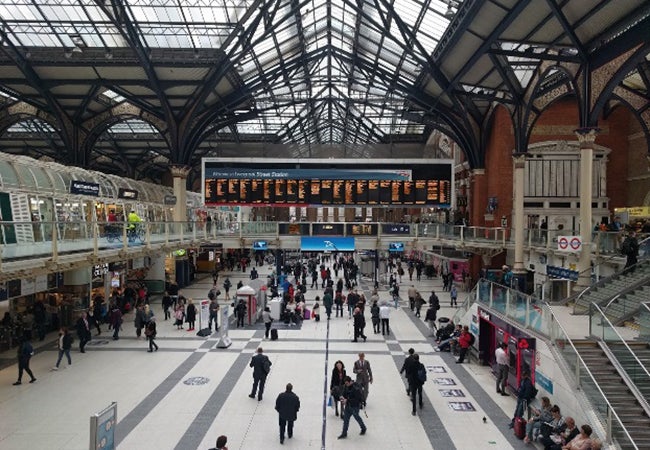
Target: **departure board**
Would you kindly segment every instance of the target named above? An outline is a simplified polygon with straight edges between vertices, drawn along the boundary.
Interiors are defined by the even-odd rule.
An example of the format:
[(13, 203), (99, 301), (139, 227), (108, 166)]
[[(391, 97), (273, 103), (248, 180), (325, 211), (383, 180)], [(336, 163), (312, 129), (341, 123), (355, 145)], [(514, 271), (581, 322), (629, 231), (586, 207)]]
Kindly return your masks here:
[(252, 159), (241, 162), (235, 158), (204, 158), (204, 199), (206, 205), (222, 205), (227, 204), (250, 205), (304, 206), (311, 205), (360, 206), (427, 206), (450, 207), (453, 196), (453, 163), (449, 160), (398, 160), (394, 163), (389, 160), (364, 161), (361, 168), (359, 161), (342, 163), (325, 160), (302, 161), (280, 160), (281, 164), (277, 164), (276, 160)]

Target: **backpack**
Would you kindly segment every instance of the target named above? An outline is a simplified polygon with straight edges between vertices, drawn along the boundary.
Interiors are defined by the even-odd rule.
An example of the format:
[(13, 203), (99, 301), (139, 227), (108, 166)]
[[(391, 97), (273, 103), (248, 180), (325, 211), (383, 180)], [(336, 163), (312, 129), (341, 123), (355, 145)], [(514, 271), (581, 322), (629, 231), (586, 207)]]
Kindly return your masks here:
[(475, 336), (470, 332), (469, 331), (470, 338), (470, 342), (469, 340), (470, 346), (474, 345), (475, 341)]
[(266, 374), (267, 374), (270, 372), (271, 366), (271, 362), (269, 358), (267, 356), (264, 360), (263, 365), (263, 369)]
[(418, 378), (421, 383), (425, 383), (427, 380), (427, 372), (425, 367), (423, 366), (425, 365), (421, 365), (417, 372)]
[(532, 399), (536, 398), (536, 397), (538, 393), (539, 392), (537, 388), (533, 385), (531, 391), (531, 395), (530, 399), (532, 400)]

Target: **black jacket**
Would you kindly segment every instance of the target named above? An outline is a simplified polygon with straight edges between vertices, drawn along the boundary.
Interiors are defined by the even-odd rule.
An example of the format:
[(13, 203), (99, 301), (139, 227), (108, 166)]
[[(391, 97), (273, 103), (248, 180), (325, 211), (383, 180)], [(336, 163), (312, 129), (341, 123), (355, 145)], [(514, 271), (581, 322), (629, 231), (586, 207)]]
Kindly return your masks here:
[(419, 386), (423, 384), (420, 380), (418, 374), (419, 370), (424, 368), (424, 366), (421, 362), (413, 360), (411, 364), (409, 364), (406, 370), (406, 375), (409, 385), (414, 386)]
[(275, 408), (277, 412), (278, 411), (280, 418), (290, 421), (295, 421), (297, 418), (297, 413), (300, 407), (300, 401), (297, 395), (290, 391), (285, 391), (277, 396)]
[(346, 375), (346, 371), (347, 370), (343, 369), (340, 374), (336, 367), (333, 368), (331, 378), (330, 389), (337, 387), (341, 388), (341, 392), (342, 390), (343, 385), (344, 387), (344, 381), (343, 381)]
[(355, 408), (359, 408), (363, 401), (362, 387), (358, 383), (354, 382), (348, 386), (344, 386), (342, 395), (346, 400), (346, 405)]
[(414, 355), (408, 355), (410, 356), (406, 357), (400, 370), (400, 374), (404, 373), (405, 372), (408, 374), (409, 367), (415, 362), (413, 356)]
[(528, 401), (534, 398), (533, 391), (533, 387), (534, 387), (530, 378), (524, 378), (521, 382), (520, 386), (517, 392), (517, 397)]
[(259, 353), (252, 357), (251, 361), (249, 366), (253, 368), (253, 376), (257, 378), (264, 378), (268, 375), (264, 368), (265, 362), (267, 359), (269, 362), (267, 363), (270, 368), (271, 363), (270, 361), (267, 356)]

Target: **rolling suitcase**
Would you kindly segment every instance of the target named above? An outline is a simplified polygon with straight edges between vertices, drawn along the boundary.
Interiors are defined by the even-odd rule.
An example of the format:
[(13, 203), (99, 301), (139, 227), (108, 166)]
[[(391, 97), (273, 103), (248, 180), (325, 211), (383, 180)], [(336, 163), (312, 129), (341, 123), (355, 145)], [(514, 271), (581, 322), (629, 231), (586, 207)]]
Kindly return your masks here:
[[(517, 438), (523, 440), (525, 436), (526, 432), (526, 426), (527, 420), (522, 417), (514, 417), (514, 433)], [(524, 406), (523, 411), (527, 411), (527, 403), (525, 400), (523, 406)]]
[(273, 327), (270, 331), (271, 336), (271, 340), (273, 341), (278, 340), (278, 330), (274, 328)]
[(303, 315), (304, 320), (310, 320), (311, 316), (311, 311), (305, 307)]
[(514, 433), (517, 438), (523, 440), (525, 436), (526, 420), (522, 417), (516, 417), (514, 420)]

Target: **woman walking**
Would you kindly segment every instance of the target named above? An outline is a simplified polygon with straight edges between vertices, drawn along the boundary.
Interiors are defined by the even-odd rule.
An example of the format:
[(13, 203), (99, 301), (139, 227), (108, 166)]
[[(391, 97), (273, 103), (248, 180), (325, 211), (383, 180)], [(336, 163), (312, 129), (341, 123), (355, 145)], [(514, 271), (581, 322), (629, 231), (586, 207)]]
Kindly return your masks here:
[[(338, 360), (334, 365), (331, 378), (330, 388), (330, 392), (335, 408), (335, 412), (336, 416), (339, 416), (339, 408), (338, 406), (345, 387), (344, 380), (346, 376), (346, 372), (345, 367), (342, 361)], [(344, 405), (342, 403), (341, 409), (341, 413), (340, 415), (343, 419), (343, 409)]]
[(185, 315), (183, 302), (179, 301), (176, 306), (175, 309), (174, 313), (175, 321), (175, 326), (177, 327), (177, 331), (183, 329), (183, 324)]
[(155, 338), (157, 333), (156, 328), (156, 324), (155, 317), (151, 317), (151, 318), (147, 323), (145, 329), (145, 335), (149, 342), (149, 348), (148, 352), (153, 352), (155, 347), (155, 351), (157, 351), (159, 347), (155, 342)]
[(68, 366), (71, 366), (71, 357), (70, 352), (73, 340), (72, 335), (69, 334), (67, 327), (62, 327), (59, 332), (59, 337), (57, 342), (58, 350), (58, 357), (55, 365), (51, 370), (58, 370), (61, 361), (64, 355), (64, 353), (67, 358)]
[(188, 331), (193, 331), (195, 328), (196, 315), (197, 311), (196, 307), (193, 303), (193, 299), (188, 299), (188, 304), (186, 310), (186, 319), (188, 323)]

